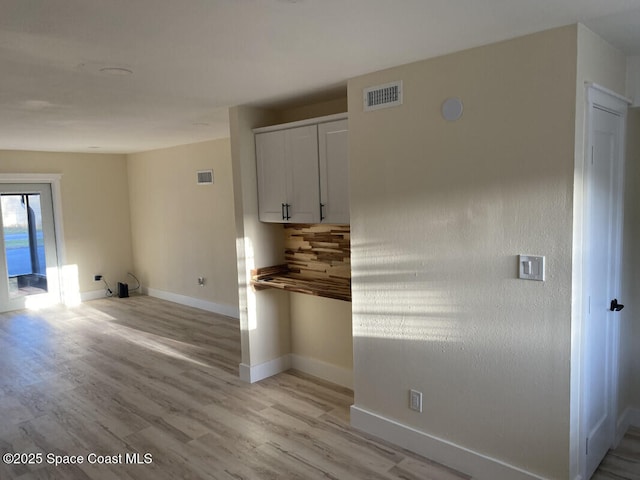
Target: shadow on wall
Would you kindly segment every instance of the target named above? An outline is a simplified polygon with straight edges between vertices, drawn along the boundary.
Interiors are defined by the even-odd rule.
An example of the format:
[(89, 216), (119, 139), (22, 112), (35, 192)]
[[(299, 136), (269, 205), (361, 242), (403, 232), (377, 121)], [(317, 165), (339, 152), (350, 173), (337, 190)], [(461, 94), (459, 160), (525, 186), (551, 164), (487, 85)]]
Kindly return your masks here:
[[(480, 255), (472, 260), (466, 257), (432, 258), (410, 254), (374, 243), (360, 244), (352, 238), (355, 268), (353, 290), (354, 388), (356, 405), (400, 423), (485, 454), (505, 450), (504, 445), (517, 446), (516, 450), (525, 451), (532, 442), (538, 445), (520, 460), (529, 461), (538, 455), (543, 465), (556, 463), (556, 445), (542, 441), (557, 423), (558, 416), (549, 414), (558, 405), (539, 398), (561, 397), (566, 388), (561, 380), (567, 356), (553, 339), (562, 326), (557, 324), (559, 313), (550, 311), (548, 302), (543, 298), (536, 304), (518, 293), (523, 281), (516, 278), (517, 261), (510, 254), (492, 258)], [(487, 277), (454, 282), (468, 271), (490, 263), (500, 265), (496, 270), (487, 272)], [(418, 414), (407, 409), (409, 389), (423, 392), (424, 413)], [(527, 282), (538, 291), (546, 289), (541, 282)], [(485, 435), (503, 447), (491, 449)], [(513, 318), (516, 311), (526, 311), (526, 318)], [(364, 263), (357, 257), (365, 251), (369, 252)]]
[[(394, 174), (367, 177), (352, 188), (353, 196), (351, 234), (355, 405), (483, 454), (503, 452), (506, 460), (522, 466), (550, 465), (550, 471), (563, 471), (556, 454), (561, 446), (556, 438), (549, 440), (549, 432), (569, 431), (570, 302), (571, 268), (571, 191), (567, 177), (548, 169), (523, 178), (515, 165), (490, 172), (478, 172), (445, 182), (424, 174), (401, 175), (402, 166), (397, 159)], [(517, 254), (545, 254), (548, 274), (545, 283), (518, 279)], [(409, 388), (423, 392), (424, 413), (417, 414), (407, 407)], [(396, 183), (388, 179), (390, 175), (398, 177)]]
[[(355, 241), (354, 246), (356, 268), (353, 274), (353, 337), (362, 337), (450, 344), (460, 344), (462, 350), (467, 339), (474, 338), (475, 349), (486, 334), (476, 336), (477, 322), (481, 319), (490, 324), (492, 340), (482, 346), (481, 352), (488, 355), (496, 345), (496, 339), (502, 339), (499, 352), (506, 347), (521, 355), (527, 350), (532, 354), (538, 350), (523, 333), (530, 328), (536, 330), (543, 327), (531, 325), (522, 330), (519, 319), (514, 321), (513, 312), (526, 310), (528, 315), (547, 320), (554, 315), (547, 300), (543, 297), (533, 304), (530, 299), (519, 293), (524, 281), (517, 278), (517, 255), (460, 257), (453, 255), (449, 258), (440, 257), (431, 259), (401, 252), (381, 252), (382, 247), (374, 248), (373, 244), (365, 246)], [(487, 275), (483, 278), (476, 276), (459, 282), (467, 273), (484, 269)], [(359, 263), (358, 252), (373, 249), (377, 252), (366, 255), (367, 261), (363, 264)], [(536, 289), (545, 289), (543, 282), (526, 282)], [(542, 332), (553, 336), (553, 330)]]

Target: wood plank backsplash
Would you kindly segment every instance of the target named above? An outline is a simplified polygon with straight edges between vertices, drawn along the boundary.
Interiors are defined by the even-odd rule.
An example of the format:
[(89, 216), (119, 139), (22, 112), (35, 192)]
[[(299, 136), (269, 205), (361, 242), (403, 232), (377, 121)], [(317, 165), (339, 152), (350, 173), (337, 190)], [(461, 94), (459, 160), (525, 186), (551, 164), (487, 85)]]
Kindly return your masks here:
[(284, 224), (285, 240), (285, 256), (290, 271), (306, 277), (317, 278), (351, 280), (350, 254), (350, 225), (300, 224)]

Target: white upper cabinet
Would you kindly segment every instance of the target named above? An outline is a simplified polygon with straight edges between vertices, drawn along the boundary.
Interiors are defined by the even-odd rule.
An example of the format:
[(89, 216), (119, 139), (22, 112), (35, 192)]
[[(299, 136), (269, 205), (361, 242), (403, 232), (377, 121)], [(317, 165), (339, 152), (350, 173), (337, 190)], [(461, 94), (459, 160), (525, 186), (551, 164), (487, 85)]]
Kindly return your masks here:
[(259, 217), (261, 221), (270, 222), (285, 222), (286, 185), (285, 144), (284, 130), (255, 135), (257, 167), (259, 209)]
[(331, 116), (291, 124), (255, 129), (255, 137), (258, 189), (259, 217), (262, 222), (292, 223), (340, 223), (345, 224), (349, 222), (348, 187), (348, 151), (347, 120), (342, 116)]
[(313, 125), (285, 130), (285, 156), (287, 187), (287, 205), (288, 221), (292, 223), (317, 223), (320, 219), (319, 202), (318, 204), (319, 192), (318, 147), (317, 126)]
[(265, 222), (317, 223), (320, 219), (319, 202), (319, 188), (317, 126), (313, 125), (255, 134), (258, 184), (259, 218)]
[(337, 121), (318, 124), (319, 148), (320, 187), (321, 223), (349, 224), (349, 175), (348, 152), (348, 123), (346, 119)]

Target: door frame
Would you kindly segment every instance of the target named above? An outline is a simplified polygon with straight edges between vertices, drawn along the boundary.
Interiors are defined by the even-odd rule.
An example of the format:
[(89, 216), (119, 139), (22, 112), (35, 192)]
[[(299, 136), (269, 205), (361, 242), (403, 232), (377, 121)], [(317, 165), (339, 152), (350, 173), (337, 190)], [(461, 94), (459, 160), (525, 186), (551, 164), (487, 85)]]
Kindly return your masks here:
[[(624, 173), (627, 107), (631, 104), (630, 100), (602, 86), (592, 83), (585, 83), (584, 140), (582, 158), (576, 164), (574, 200), (574, 257), (574, 285), (572, 325), (571, 382), (570, 448), (571, 452), (570, 470), (572, 479), (585, 480), (586, 468), (586, 430), (584, 424), (584, 398), (583, 389), (585, 382), (584, 376), (585, 334), (584, 325), (586, 318), (588, 296), (586, 290), (588, 286), (586, 266), (587, 258), (585, 254), (587, 219), (586, 209), (588, 180), (587, 175), (587, 166), (593, 141), (592, 126), (592, 110), (597, 108), (619, 116), (622, 124), (618, 140), (620, 146), (614, 182), (619, 192), (617, 214), (613, 220), (617, 236), (613, 261), (615, 270), (613, 291), (620, 292), (622, 256)], [(611, 376), (610, 389), (610, 409), (613, 436), (612, 445), (617, 435), (619, 377), (619, 322), (614, 318), (612, 329), (612, 343), (610, 353)]]
[(57, 271), (59, 290), (60, 302), (65, 304), (65, 284), (63, 276), (63, 268), (66, 263), (63, 222), (62, 217), (62, 202), (60, 182), (63, 174), (51, 173), (0, 173), (0, 184), (49, 184), (51, 189), (53, 213), (54, 231), (56, 245), (57, 261)]

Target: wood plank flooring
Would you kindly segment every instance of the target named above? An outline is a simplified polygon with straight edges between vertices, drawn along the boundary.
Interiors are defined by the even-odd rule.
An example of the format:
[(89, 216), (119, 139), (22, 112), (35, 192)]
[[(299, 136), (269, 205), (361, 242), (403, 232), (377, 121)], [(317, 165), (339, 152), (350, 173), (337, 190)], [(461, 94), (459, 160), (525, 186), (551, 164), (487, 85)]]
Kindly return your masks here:
[[(28, 453), (20, 464), (0, 462), (0, 479), (146, 480), (181, 479), (288, 479), (457, 480), (469, 477), (351, 429), (348, 418), (353, 396), (350, 390), (292, 371), (249, 385), (238, 380), (237, 371), (240, 355), (238, 321), (149, 297), (137, 296), (125, 299), (102, 299), (71, 309), (59, 307), (40, 312), (20, 311), (0, 315), (0, 453)], [(73, 463), (71, 456), (82, 456), (84, 463)], [(67, 463), (55, 466), (56, 456)]]
[(640, 480), (640, 428), (635, 427), (631, 427), (616, 449), (609, 451), (607, 455), (593, 476), (591, 480)]

